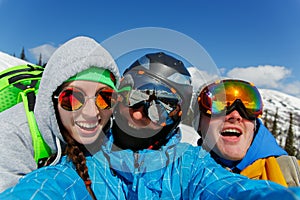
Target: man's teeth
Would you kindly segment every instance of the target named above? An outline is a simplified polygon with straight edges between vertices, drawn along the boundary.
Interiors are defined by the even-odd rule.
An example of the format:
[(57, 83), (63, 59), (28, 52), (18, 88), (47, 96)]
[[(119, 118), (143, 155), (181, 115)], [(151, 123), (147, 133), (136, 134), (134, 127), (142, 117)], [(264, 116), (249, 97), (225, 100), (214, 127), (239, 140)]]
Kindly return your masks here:
[(222, 131), (223, 132), (230, 132), (239, 133), (240, 135), (240, 132), (238, 130), (234, 129), (227, 129)]
[(236, 136), (238, 137), (243, 134), (239, 131), (235, 129), (225, 129), (227, 130), (223, 130), (221, 133), (222, 136)]
[(95, 128), (98, 124), (98, 122), (92, 123), (78, 122), (76, 122), (77, 125), (83, 128), (90, 129)]

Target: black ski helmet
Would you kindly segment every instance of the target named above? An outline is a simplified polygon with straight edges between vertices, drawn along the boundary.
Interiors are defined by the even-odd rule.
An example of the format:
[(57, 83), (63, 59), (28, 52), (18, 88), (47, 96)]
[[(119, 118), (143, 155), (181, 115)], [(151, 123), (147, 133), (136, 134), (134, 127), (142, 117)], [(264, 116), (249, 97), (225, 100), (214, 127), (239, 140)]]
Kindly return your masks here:
[[(162, 52), (147, 54), (136, 61), (123, 73), (123, 79), (120, 84), (119, 89), (121, 96), (123, 92), (126, 100), (127, 107), (134, 109), (142, 106), (144, 111), (151, 121), (155, 118), (157, 123), (163, 122), (160, 129), (156, 131), (152, 129), (139, 129), (129, 124), (128, 120), (125, 119), (120, 111), (120, 104), (115, 108), (114, 117), (114, 123), (112, 131), (114, 138), (114, 143), (119, 147), (123, 149), (131, 149), (135, 151), (148, 148), (157, 149), (166, 143), (174, 133), (174, 129), (178, 126), (182, 118), (186, 116), (189, 108), (192, 95), (191, 77), (183, 62), (173, 57)], [(151, 115), (153, 104), (157, 107), (153, 109), (158, 113), (152, 117)], [(166, 110), (168, 111), (165, 118), (162, 117)], [(153, 98), (150, 100), (145, 100), (148, 98)]]

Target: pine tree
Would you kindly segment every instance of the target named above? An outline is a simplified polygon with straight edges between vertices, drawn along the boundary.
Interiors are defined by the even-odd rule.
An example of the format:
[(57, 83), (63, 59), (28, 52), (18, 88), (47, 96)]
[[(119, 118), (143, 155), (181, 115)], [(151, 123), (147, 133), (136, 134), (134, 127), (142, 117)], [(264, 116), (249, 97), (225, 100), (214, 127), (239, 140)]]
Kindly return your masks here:
[(274, 119), (272, 127), (272, 131), (271, 131), (274, 137), (276, 138), (277, 136), (277, 128), (278, 114), (278, 108), (276, 108), (276, 112), (274, 116)]
[(282, 139), (282, 138), (281, 136), (279, 140), (279, 144), (282, 148), (283, 147), (282, 142), (283, 144)]
[(268, 129), (269, 129), (268, 124), (268, 110), (266, 109), (264, 113), (265, 113), (264, 116), (263, 120), (264, 122), (265, 127)]
[(290, 122), (288, 131), (287, 135), (284, 149), (286, 150), (288, 154), (294, 156), (295, 154), (295, 147), (293, 145), (294, 136), (293, 127), (293, 116), (291, 112), (290, 115)]
[(39, 56), (39, 60), (37, 64), (37, 65), (42, 66), (43, 65), (42, 62), (42, 55), (41, 52)]
[[(298, 148), (294, 148), (296, 149), (296, 155), (295, 155), (298, 160), (300, 160), (300, 145), (298, 142)], [(296, 141), (300, 141), (300, 135), (299, 135), (297, 136), (296, 137)]]
[(23, 46), (22, 51), (20, 56), (20, 60), (21, 59), (26, 61), (26, 59), (24, 47)]

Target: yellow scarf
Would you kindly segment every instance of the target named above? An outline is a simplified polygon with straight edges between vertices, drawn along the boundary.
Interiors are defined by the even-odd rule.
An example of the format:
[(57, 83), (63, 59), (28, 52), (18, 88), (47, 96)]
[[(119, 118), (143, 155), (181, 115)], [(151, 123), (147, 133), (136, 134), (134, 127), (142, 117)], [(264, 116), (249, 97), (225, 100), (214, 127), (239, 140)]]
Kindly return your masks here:
[(272, 181), (287, 187), (287, 184), (281, 170), (279, 165), (275, 157), (267, 157), (269, 158), (264, 158), (257, 160), (252, 164), (247, 167), (239, 173), (245, 176), (246, 176), (251, 179), (268, 180)]

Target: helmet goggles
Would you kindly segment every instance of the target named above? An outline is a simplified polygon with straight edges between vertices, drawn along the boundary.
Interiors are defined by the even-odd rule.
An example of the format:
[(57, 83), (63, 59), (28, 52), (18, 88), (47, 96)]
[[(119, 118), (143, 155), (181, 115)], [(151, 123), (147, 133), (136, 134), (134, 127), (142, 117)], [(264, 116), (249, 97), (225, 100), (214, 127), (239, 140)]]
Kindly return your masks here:
[(228, 79), (223, 81), (215, 82), (203, 88), (198, 96), (198, 103), (200, 111), (209, 116), (222, 116), (226, 115), (230, 113), (234, 110), (237, 110), (245, 119), (253, 120), (261, 115), (263, 107), (262, 99), (258, 90), (253, 84), (245, 81)]
[[(181, 109), (182, 99), (177, 93), (175, 89), (168, 86), (154, 77), (150, 77), (147, 75), (141, 75), (135, 72), (128, 72), (125, 76), (121, 83), (119, 94), (123, 97), (121, 101), (122, 103), (132, 109), (138, 109), (142, 110), (144, 115), (148, 117), (151, 121), (159, 125), (164, 126), (174, 123), (177, 117), (181, 116)], [(121, 86), (125, 81), (126, 85)]]

